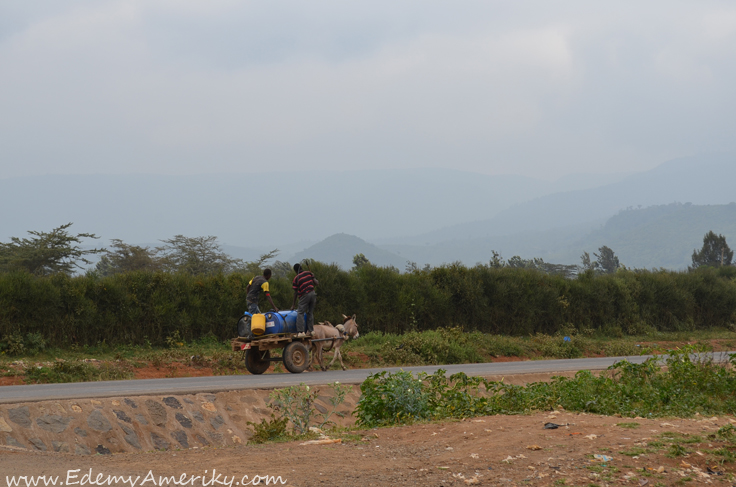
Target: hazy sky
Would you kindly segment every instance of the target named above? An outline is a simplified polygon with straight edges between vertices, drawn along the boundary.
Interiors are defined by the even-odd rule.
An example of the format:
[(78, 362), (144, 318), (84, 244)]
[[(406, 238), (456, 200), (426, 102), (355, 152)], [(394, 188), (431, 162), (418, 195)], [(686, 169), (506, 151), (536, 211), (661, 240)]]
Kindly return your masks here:
[(0, 5), (0, 178), (49, 173), (190, 173), (397, 167), (449, 167), (492, 174), (509, 173), (543, 176), (582, 172), (617, 172), (647, 169), (676, 156), (736, 150), (736, 2), (699, 0), (607, 1), (372, 1), (108, 0), (50, 1), (4, 0)]

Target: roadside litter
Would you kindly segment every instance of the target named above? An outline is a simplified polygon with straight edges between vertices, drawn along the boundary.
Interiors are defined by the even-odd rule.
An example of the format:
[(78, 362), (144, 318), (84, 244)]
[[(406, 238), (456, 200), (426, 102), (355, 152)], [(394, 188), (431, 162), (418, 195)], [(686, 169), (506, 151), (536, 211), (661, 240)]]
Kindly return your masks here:
[(311, 445), (341, 444), (343, 440), (339, 439), (333, 439), (325, 435), (321, 429), (314, 427), (310, 427), (309, 430), (314, 433), (316, 433), (321, 437), (316, 440), (311, 440), (304, 442), (300, 443), (300, 446)]

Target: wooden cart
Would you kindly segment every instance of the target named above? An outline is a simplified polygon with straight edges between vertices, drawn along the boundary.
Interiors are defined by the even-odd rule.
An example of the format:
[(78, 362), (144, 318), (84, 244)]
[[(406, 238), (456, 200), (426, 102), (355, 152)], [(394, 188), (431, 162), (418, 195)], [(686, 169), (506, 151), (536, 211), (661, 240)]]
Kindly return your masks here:
[[(232, 343), (234, 351), (243, 351), (245, 364), (248, 371), (253, 374), (263, 374), (269, 367), (272, 362), (283, 362), (286, 369), (292, 373), (301, 373), (309, 367), (310, 363), (309, 351), (311, 347), (311, 341), (334, 341), (333, 338), (314, 340), (310, 338), (297, 338), (296, 334), (290, 333), (284, 333), (251, 338), (241, 337), (233, 339)], [(283, 349), (282, 357), (270, 357), (270, 351), (276, 349)]]

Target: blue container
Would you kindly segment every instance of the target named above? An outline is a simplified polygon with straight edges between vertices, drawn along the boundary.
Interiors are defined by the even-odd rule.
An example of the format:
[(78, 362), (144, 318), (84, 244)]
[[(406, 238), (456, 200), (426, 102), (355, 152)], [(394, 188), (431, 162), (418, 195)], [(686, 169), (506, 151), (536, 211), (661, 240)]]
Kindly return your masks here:
[(297, 331), (296, 325), (297, 317), (297, 311), (287, 311), (279, 313), (284, 317), (285, 325), (285, 332), (292, 333), (296, 333)]
[(265, 334), (268, 335), (275, 334), (284, 333), (284, 318), (278, 313), (273, 311), (264, 313), (266, 320), (266, 329)]
[(284, 333), (297, 333), (296, 328), (297, 311), (283, 311), (277, 312), (271, 311), (266, 313), (265, 312), (266, 324), (266, 328), (265, 335)]

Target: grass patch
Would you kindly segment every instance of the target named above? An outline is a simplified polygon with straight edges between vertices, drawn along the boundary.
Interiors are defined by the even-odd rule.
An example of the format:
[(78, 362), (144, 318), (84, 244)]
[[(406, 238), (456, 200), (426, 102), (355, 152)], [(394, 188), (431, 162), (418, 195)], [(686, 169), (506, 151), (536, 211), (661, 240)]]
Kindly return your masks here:
[[(566, 410), (608, 415), (656, 417), (668, 416), (689, 417), (697, 413), (710, 415), (721, 414), (733, 414), (736, 410), (736, 373), (732, 365), (736, 357), (731, 357), (731, 363), (718, 363), (695, 353), (703, 351), (695, 346), (670, 351), (664, 360), (652, 358), (641, 364), (634, 364), (627, 361), (618, 362), (609, 368), (607, 373), (595, 376), (589, 371), (579, 371), (574, 378), (556, 377), (549, 382), (541, 382), (520, 386), (486, 380), (479, 377), (468, 377), (462, 373), (446, 378), (442, 370), (432, 375), (421, 374), (417, 377), (403, 371), (393, 374), (383, 372), (371, 375), (361, 386), (362, 395), (356, 410), (359, 423), (368, 426), (402, 423), (428, 419), (461, 418), (482, 415), (527, 413), (533, 411), (548, 410), (561, 406)], [(661, 437), (676, 445), (701, 442), (701, 437), (666, 433)], [(680, 454), (674, 448), (671, 454)]]
[(650, 451), (640, 447), (634, 447), (627, 450), (625, 450), (619, 451), (619, 453), (626, 456), (630, 456), (630, 457), (642, 455), (648, 453), (650, 453)]
[[(498, 357), (516, 357), (532, 359), (547, 358), (566, 358), (612, 356), (630, 356), (665, 353), (669, 349), (695, 342), (699, 349), (710, 350), (715, 342), (718, 350), (731, 350), (728, 345), (734, 341), (734, 331), (717, 329), (685, 332), (664, 332), (651, 331), (644, 335), (614, 337), (604, 331), (578, 331), (574, 328), (564, 329), (554, 335), (537, 334), (525, 337), (516, 337), (475, 332), (464, 332), (459, 327), (438, 330), (407, 333), (400, 335), (372, 332), (367, 333), (357, 340), (347, 342), (342, 348), (353, 365), (360, 363), (352, 357), (359, 355), (368, 358), (368, 365), (435, 365), (492, 361)], [(671, 342), (670, 346), (658, 342)]]
[[(562, 358), (634, 355), (649, 353), (663, 353), (684, 343), (703, 343), (697, 350), (709, 350), (713, 342), (717, 349), (723, 349), (723, 343), (734, 343), (734, 332), (726, 330), (711, 330), (662, 333), (653, 331), (647, 335), (612, 337), (602, 332), (588, 330), (578, 331), (573, 327), (564, 329), (556, 335), (539, 334), (523, 337), (516, 337), (464, 331), (456, 327), (422, 332), (411, 332), (400, 335), (377, 332), (363, 333), (359, 339), (346, 342), (343, 347), (343, 358), (349, 367), (375, 367), (397, 365), (440, 365), (462, 363), (491, 362), (500, 357), (516, 357), (524, 359)], [(126, 362), (136, 370), (146, 367), (152, 367), (166, 371), (173, 367), (209, 368), (214, 375), (246, 374), (241, 353), (232, 351), (230, 343), (209, 335), (197, 340), (187, 341), (175, 334), (164, 340), (166, 346), (138, 345), (111, 345), (103, 341), (93, 345), (70, 345), (65, 348), (56, 347), (33, 334), (25, 336), (11, 335), (10, 342), (14, 354), (0, 352), (0, 375), (23, 375), (25, 368), (17, 364), (24, 363), (29, 367), (36, 364), (49, 368), (54, 361), (82, 361), (88, 358), (94, 358), (102, 362)], [(31, 374), (28, 380), (37, 380), (38, 374)], [(675, 390), (665, 392), (676, 396)], [(284, 371), (276, 364), (277, 371)]]
[(636, 429), (640, 427), (640, 424), (636, 422), (625, 422), (623, 423), (617, 423), (617, 426), (622, 427), (620, 428)]
[(664, 440), (677, 444), (694, 444), (703, 442), (703, 438), (701, 436), (695, 435), (684, 434), (676, 432), (664, 432), (659, 436)]
[(690, 452), (679, 444), (675, 443), (670, 446), (666, 455), (668, 457), (672, 458), (681, 457), (686, 455)]
[(105, 363), (95, 365), (81, 361), (56, 361), (50, 366), (27, 366), (24, 371), (24, 381), (29, 384), (82, 382), (116, 380), (129, 379), (133, 376), (129, 366), (125, 364)]

